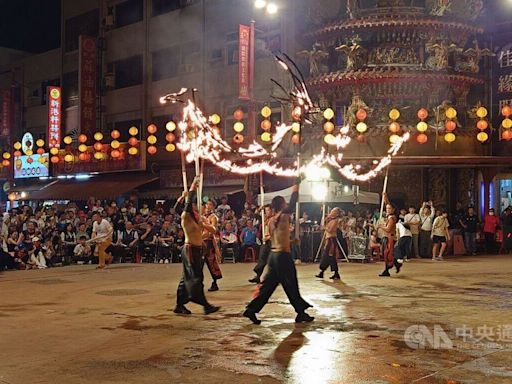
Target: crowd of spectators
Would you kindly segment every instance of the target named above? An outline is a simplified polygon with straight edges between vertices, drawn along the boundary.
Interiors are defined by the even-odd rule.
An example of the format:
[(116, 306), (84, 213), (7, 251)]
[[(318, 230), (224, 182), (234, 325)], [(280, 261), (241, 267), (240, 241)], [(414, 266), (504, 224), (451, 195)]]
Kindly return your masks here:
[[(41, 269), (75, 263), (84, 264), (97, 262), (95, 243), (91, 241), (94, 214), (98, 213), (110, 222), (114, 230), (112, 244), (107, 250), (114, 262), (138, 262), (169, 263), (181, 261), (181, 250), (185, 240), (180, 223), (180, 208), (167, 207), (160, 203), (151, 208), (146, 203), (139, 208), (130, 200), (119, 206), (115, 203), (91, 199), (83, 205), (73, 202), (61, 207), (38, 207), (22, 206), (1, 215), (0, 254), (0, 269)], [(244, 262), (248, 253), (257, 257), (262, 237), (262, 219), (259, 209), (247, 203), (238, 216), (228, 203), (228, 199), (224, 197), (214, 204), (214, 212), (218, 218), (218, 240), (220, 244), (222, 259), (229, 257), (235, 262)], [(452, 234), (460, 234), (465, 240), (466, 253), (475, 255), (478, 250), (476, 244), (479, 238), (487, 253), (498, 252), (496, 240), (505, 239), (502, 243), (504, 250), (507, 238), (512, 237), (512, 207), (507, 208), (500, 217), (492, 211), (487, 212), (481, 222), (472, 206), (465, 209), (459, 204), (449, 216), (447, 224)], [(342, 213), (343, 226), (339, 232), (339, 240), (346, 253), (350, 253), (351, 240), (355, 237), (366, 239), (366, 253), (377, 255), (379, 251), (379, 239), (382, 235), (377, 229), (379, 209), (354, 211), (348, 210)], [(432, 232), (436, 217), (442, 216), (442, 211), (434, 208), (433, 204), (425, 202), (416, 214), (416, 207), (395, 211), (398, 220), (409, 224), (413, 239), (412, 256), (430, 257), (432, 253)], [(320, 229), (320, 212), (314, 221), (310, 220), (308, 213), (304, 212), (300, 222), (300, 237)], [(293, 250), (295, 259), (312, 262), (314, 255), (307, 254), (308, 249), (299, 254), (297, 240)]]

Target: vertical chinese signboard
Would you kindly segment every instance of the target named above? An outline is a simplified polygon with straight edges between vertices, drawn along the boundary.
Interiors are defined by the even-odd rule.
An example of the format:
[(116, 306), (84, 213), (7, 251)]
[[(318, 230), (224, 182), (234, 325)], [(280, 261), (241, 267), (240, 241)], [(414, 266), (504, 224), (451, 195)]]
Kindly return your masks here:
[(96, 89), (97, 67), (97, 49), (96, 38), (80, 35), (79, 58), (79, 92), (80, 96), (79, 119), (79, 125), (81, 133), (91, 136), (96, 132)]
[(501, 123), (500, 112), (502, 107), (506, 105), (512, 105), (512, 43), (510, 42), (512, 37), (512, 32), (502, 24), (496, 24), (493, 38), (494, 42), (494, 50), (497, 55), (492, 58), (493, 64), (493, 98), (492, 102), (493, 106), (492, 116), (494, 119), (493, 123), (497, 128)]
[(1, 111), (0, 120), (0, 131), (1, 137), (5, 139), (8, 143), (11, 130), (12, 119), (12, 115), (11, 90), (9, 89), (2, 89), (0, 92), (0, 113)]
[(250, 98), (250, 34), (251, 29), (249, 26), (239, 25), (239, 36), (239, 99), (244, 100), (249, 100)]
[(47, 88), (48, 92), (48, 98), (47, 96), (48, 104), (48, 145), (50, 149), (54, 147), (59, 148), (61, 140), (62, 112), (62, 103), (61, 88), (56, 86), (51, 86)]

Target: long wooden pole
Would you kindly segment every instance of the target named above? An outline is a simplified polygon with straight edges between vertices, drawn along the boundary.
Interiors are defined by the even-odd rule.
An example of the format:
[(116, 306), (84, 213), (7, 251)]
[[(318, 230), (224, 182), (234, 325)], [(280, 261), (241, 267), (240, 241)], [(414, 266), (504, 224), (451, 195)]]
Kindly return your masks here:
[(262, 236), (264, 239), (265, 229), (265, 212), (264, 205), (265, 207), (264, 192), (263, 175), (263, 171), (261, 171), (260, 174), (260, 198), (261, 214), (261, 218), (262, 222), (261, 223), (262, 232)]
[(385, 198), (384, 200), (384, 195), (387, 191), (388, 180), (389, 168), (389, 164), (387, 168), (386, 167), (386, 172), (384, 180), (382, 195), (380, 211), (379, 220), (381, 220), (383, 215), (384, 208), (384, 204)]

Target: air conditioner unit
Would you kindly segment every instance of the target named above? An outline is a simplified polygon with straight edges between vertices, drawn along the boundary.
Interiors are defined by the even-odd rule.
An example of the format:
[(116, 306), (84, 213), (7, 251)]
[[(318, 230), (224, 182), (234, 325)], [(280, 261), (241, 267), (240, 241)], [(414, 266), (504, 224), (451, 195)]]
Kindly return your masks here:
[(110, 14), (105, 17), (104, 22), (105, 27), (109, 28), (113, 28), (115, 25), (114, 15)]
[(107, 89), (111, 89), (115, 88), (115, 74), (111, 73), (104, 76), (104, 84)]

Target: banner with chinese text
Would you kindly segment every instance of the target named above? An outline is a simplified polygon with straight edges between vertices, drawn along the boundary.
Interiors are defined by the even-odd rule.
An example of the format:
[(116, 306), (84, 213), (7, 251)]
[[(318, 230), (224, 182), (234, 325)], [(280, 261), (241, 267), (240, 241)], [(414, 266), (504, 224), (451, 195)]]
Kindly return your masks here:
[(3, 137), (8, 143), (11, 130), (12, 120), (12, 106), (11, 89), (2, 89), (0, 92), (0, 109), (1, 113), (0, 118), (0, 132), (2, 139)]
[(50, 149), (54, 147), (59, 148), (61, 143), (62, 109), (62, 102), (61, 87), (51, 86), (47, 88), (48, 96), (47, 95), (48, 112), (48, 145)]
[(239, 25), (239, 36), (239, 99), (246, 100), (250, 100), (250, 33), (251, 29), (249, 26)]
[(96, 97), (97, 93), (96, 89), (97, 67), (97, 43), (96, 38), (81, 35), (79, 49), (79, 93), (80, 97), (79, 110), (79, 124), (80, 132), (88, 136), (92, 136), (97, 130), (96, 123)]

